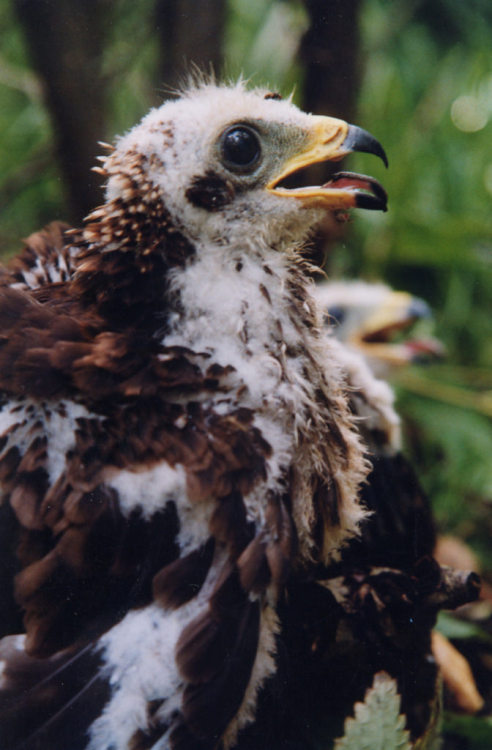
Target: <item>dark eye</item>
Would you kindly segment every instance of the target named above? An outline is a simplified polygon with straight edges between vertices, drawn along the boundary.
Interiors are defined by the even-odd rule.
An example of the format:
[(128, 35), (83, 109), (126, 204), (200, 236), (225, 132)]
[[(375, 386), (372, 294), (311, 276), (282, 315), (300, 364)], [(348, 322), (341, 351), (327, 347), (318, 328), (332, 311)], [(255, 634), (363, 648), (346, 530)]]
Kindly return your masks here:
[(343, 324), (346, 314), (345, 310), (340, 306), (334, 305), (327, 309), (327, 321), (332, 325), (339, 325)]
[(258, 135), (255, 131), (248, 127), (244, 126), (233, 126), (223, 133), (221, 144), (221, 150), (223, 159), (225, 166), (234, 171), (251, 171), (257, 164), (261, 155), (261, 147)]

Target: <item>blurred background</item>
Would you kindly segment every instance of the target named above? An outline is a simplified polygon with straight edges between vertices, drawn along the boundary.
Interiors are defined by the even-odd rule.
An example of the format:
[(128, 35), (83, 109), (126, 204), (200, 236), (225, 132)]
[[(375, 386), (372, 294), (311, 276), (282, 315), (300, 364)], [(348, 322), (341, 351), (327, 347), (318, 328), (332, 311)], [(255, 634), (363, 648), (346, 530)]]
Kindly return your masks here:
[[(371, 131), (386, 148), (390, 165), (388, 172), (368, 155), (354, 155), (344, 167), (375, 175), (389, 192), (389, 213), (353, 212), (353, 218), (331, 245), (327, 268), (330, 276), (384, 281), (425, 299), (433, 309), (434, 321), (420, 321), (421, 333), (434, 335), (445, 345), (446, 357), (425, 367), (402, 367), (392, 375), (405, 428), (405, 446), (433, 503), (440, 532), (467, 541), (487, 581), (492, 579), (492, 302), (492, 5), (489, 0), (227, 0), (83, 0), (0, 0), (0, 248), (4, 259), (19, 249), (20, 239), (55, 218), (77, 223), (103, 197), (97, 176), (89, 171), (101, 149), (96, 143), (124, 132), (184, 81), (191, 62), (229, 79), (242, 75), (288, 95), (293, 89), (295, 102), (306, 110), (343, 117)], [(492, 748), (492, 725), (482, 723), (480, 731), (487, 731), (483, 746), (469, 727), (452, 727), (464, 743), (448, 747)]]

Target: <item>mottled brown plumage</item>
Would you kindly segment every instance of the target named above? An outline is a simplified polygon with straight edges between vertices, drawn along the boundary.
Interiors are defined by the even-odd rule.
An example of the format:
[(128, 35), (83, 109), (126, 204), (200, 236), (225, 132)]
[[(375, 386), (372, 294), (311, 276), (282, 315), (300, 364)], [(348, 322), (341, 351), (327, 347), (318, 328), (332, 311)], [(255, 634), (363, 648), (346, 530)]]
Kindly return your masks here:
[[(152, 112), (111, 151), (99, 171), (107, 177), (106, 202), (90, 214), (83, 229), (69, 232), (56, 223), (32, 238), (0, 278), (0, 387), (3, 397), (0, 474), (14, 542), (2, 571), (14, 576), (11, 608), (22, 608), (25, 636), (4, 641), (5, 668), (0, 703), (0, 719), (4, 717), (9, 747), (43, 750), (65, 743), (76, 714), (81, 720), (71, 739), (73, 748), (99, 750), (158, 747), (182, 750), (234, 747), (239, 733), (253, 719), (258, 693), (276, 673), (277, 609), (293, 576), (306, 581), (338, 555), (365, 515), (357, 493), (367, 471), (364, 450), (349, 408), (335, 350), (320, 332), (302, 247), (312, 228), (328, 210), (357, 205), (385, 208), (384, 193), (360, 194), (360, 179), (340, 190), (331, 185), (290, 193), (276, 183), (303, 163), (341, 155), (357, 146), (383, 153), (368, 134), (336, 120), (308, 116), (265, 92), (246, 92), (243, 87), (204, 86)], [(19, 721), (17, 710), (31, 717), (28, 726)]]

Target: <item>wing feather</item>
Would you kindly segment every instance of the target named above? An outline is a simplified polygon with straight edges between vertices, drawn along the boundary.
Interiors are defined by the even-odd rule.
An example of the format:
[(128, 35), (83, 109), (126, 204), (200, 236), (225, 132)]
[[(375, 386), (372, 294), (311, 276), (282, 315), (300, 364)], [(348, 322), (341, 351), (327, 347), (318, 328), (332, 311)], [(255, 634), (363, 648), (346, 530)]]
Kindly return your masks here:
[(87, 743), (87, 730), (100, 711), (110, 693), (107, 679), (102, 670), (102, 660), (92, 644), (60, 652), (46, 660), (29, 656), (24, 649), (23, 636), (9, 636), (0, 641), (0, 662), (3, 662), (2, 687), (0, 694), (0, 718), (3, 746), (13, 750), (37, 750), (41, 748), (68, 747), (74, 750), (83, 750)]

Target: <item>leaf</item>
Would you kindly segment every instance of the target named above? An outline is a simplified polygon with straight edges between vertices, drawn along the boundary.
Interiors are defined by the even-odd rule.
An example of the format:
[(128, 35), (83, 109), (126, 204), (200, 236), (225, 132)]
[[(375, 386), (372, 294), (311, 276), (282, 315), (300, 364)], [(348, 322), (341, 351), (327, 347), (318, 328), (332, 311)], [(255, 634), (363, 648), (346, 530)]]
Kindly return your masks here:
[(465, 620), (459, 619), (448, 612), (439, 612), (436, 628), (438, 631), (449, 639), (459, 640), (462, 639), (471, 639), (488, 644), (492, 644), (492, 636), (483, 629), (476, 623)]
[(458, 737), (461, 743), (459, 747), (465, 747), (469, 750), (489, 750), (492, 746), (492, 722), (490, 718), (486, 718), (459, 716), (455, 714), (445, 713), (444, 728), (445, 736), (452, 738), (455, 742)]
[(400, 697), (397, 690), (396, 681), (390, 677), (387, 673), (382, 671), (375, 675), (373, 685), (366, 693), (364, 702), (355, 704), (354, 708), (355, 718), (348, 718), (345, 723), (345, 736), (335, 741), (334, 750), (411, 750), (411, 745), (409, 739), (409, 733), (405, 728), (405, 716), (400, 713)]
[(484, 700), (478, 690), (469, 662), (451, 643), (447, 638), (437, 631), (432, 632), (432, 653), (441, 670), (443, 678), (447, 691), (450, 695), (452, 704), (461, 711), (470, 714), (475, 714), (483, 708)]

